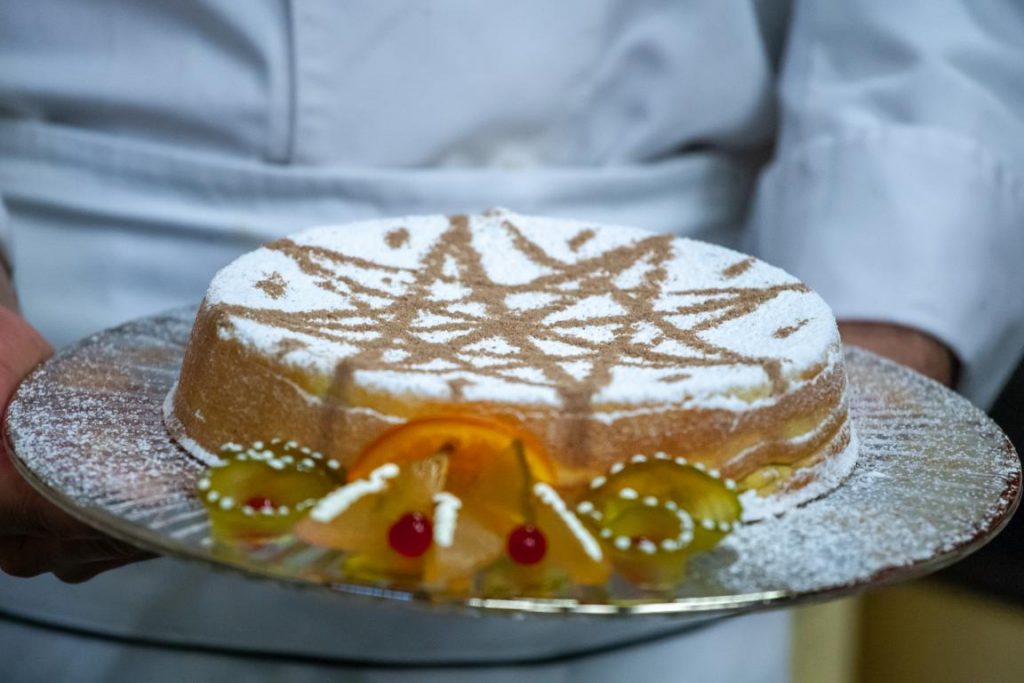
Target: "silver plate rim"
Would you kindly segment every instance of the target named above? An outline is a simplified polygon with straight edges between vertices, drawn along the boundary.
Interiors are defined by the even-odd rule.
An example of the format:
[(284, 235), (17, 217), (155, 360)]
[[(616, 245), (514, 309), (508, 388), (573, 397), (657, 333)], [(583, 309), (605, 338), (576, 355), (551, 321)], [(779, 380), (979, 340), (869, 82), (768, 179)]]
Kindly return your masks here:
[[(81, 504), (35, 470), (18, 449), (11, 425), (11, 409), (22, 397), (25, 389), (55, 363), (73, 356), (97, 341), (140, 323), (192, 316), (193, 306), (138, 319), (103, 331), (62, 349), (27, 376), (8, 405), (2, 420), (2, 437), (15, 468), (41, 495), (76, 519), (113, 537), (156, 555), (170, 556), (254, 579), (272, 581), (329, 594), (390, 602), (413, 603), (433, 609), (525, 615), (602, 617), (702, 615), (708, 617), (731, 615), (767, 608), (779, 608), (836, 599), (929, 574), (962, 559), (982, 547), (1005, 527), (1020, 505), (1022, 482), (1020, 461), (1009, 439), (1003, 434), (1003, 455), (1016, 463), (1016, 472), (1008, 480), (998, 501), (990, 507), (1002, 507), (973, 537), (944, 551), (938, 550), (930, 557), (899, 566), (886, 567), (861, 580), (843, 585), (831, 585), (803, 591), (773, 590), (704, 597), (686, 597), (668, 600), (618, 600), (601, 603), (572, 599), (524, 597), (519, 598), (447, 597), (440, 599), (427, 593), (377, 587), (353, 583), (322, 583), (227, 560), (197, 546), (180, 541), (96, 506)], [(892, 372), (912, 372), (902, 366), (863, 349), (846, 345), (847, 363), (873, 362), (888, 366)], [(940, 385), (918, 374), (915, 381), (933, 389)], [(942, 391), (955, 401), (967, 401), (952, 391), (941, 386)], [(184, 458), (195, 460), (175, 443), (176, 451)], [(990, 420), (980, 410), (975, 409), (983, 420)]]

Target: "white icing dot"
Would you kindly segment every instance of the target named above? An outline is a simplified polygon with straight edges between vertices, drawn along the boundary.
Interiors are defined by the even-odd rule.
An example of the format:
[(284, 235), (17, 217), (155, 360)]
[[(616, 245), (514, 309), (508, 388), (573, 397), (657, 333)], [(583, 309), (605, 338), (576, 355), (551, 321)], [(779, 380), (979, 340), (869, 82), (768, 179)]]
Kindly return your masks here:
[(285, 515), (289, 514), (290, 510), (288, 506), (284, 505), (282, 505), (277, 508), (277, 513), (281, 515)]
[(677, 503), (673, 500), (667, 500), (664, 504), (665, 508), (671, 511), (674, 511), (678, 509)]
[(271, 445), (272, 444), (279, 444), (281, 441), (280, 437), (275, 437), (270, 440)]
[(646, 462), (647, 459), (645, 455), (641, 454), (635, 454), (630, 459), (632, 463), (641, 463)]
[(703, 472), (707, 469), (705, 464), (701, 462), (696, 462), (691, 466), (698, 470)]
[(598, 476), (593, 479), (590, 483), (590, 489), (596, 489), (602, 486), (606, 483), (606, 478), (603, 476)]
[(617, 549), (622, 550), (626, 550), (631, 546), (631, 541), (628, 537), (624, 536), (617, 536), (614, 540), (614, 545)]
[(656, 497), (652, 496), (645, 496), (642, 501), (644, 505), (654, 507), (652, 506), (657, 506), (659, 501)]
[(219, 507), (224, 510), (231, 510), (234, 506), (234, 501), (232, 497), (228, 496), (225, 496), (219, 500)]
[(260, 450), (264, 448), (264, 443), (261, 441), (257, 441), (253, 443), (253, 448)]
[(714, 520), (709, 518), (701, 519), (701, 526), (706, 530), (714, 530), (716, 527)]
[(619, 497), (623, 499), (630, 500), (638, 499), (639, 495), (635, 489), (629, 487), (625, 487), (619, 491)]
[[(334, 459), (331, 459), (326, 462), (328, 468), (333, 470), (337, 470), (340, 468), (340, 464)], [(316, 457), (316, 455), (313, 456)]]
[(706, 472), (710, 475), (710, 476), (717, 479), (720, 478), (720, 473), (718, 469), (711, 469)]
[(621, 463), (615, 463), (610, 467), (609, 472), (612, 474), (616, 474), (620, 472), (624, 469), (624, 465)]
[(692, 542), (694, 525), (692, 517), (684, 510), (679, 510), (676, 514), (680, 524), (680, 532), (676, 538), (676, 542), (679, 548), (685, 548)]
[(208, 502), (213, 503), (217, 501), (220, 497), (219, 491), (213, 490), (207, 494), (206, 499)]
[(677, 457), (673, 460), (677, 465), (684, 466), (688, 464), (688, 462), (686, 458), (682, 457)]
[(641, 539), (637, 545), (639, 551), (645, 554), (653, 554), (657, 551), (657, 547), (655, 543), (648, 539)]
[(678, 550), (680, 546), (676, 540), (672, 539), (663, 539), (661, 544), (662, 549), (668, 552), (672, 552)]
[(599, 533), (601, 537), (606, 539), (611, 537), (612, 535), (612, 530), (606, 527), (601, 529)]
[(581, 501), (577, 506), (577, 512), (581, 514), (588, 514), (594, 511), (594, 506), (592, 502), (588, 501)]
[(732, 527), (729, 522), (724, 521), (719, 523), (718, 527), (720, 531), (725, 532), (730, 531)]
[(728, 490), (734, 490), (738, 487), (735, 481), (731, 479), (725, 479), (724, 484)]
[(670, 458), (669, 457), (666, 453), (662, 451), (658, 451), (655, 455), (654, 457), (659, 460), (667, 460)]
[(207, 478), (203, 478), (198, 481), (197, 486), (198, 490), (205, 491), (209, 489), (210, 485), (210, 480)]

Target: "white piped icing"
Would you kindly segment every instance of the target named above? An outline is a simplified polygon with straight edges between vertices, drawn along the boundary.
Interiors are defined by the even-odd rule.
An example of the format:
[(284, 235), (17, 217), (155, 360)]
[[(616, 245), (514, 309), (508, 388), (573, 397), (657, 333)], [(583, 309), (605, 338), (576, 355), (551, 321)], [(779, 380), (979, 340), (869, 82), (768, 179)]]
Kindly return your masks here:
[(451, 493), (443, 491), (435, 494), (433, 500), (435, 506), (433, 520), (433, 535), (435, 543), (440, 547), (449, 547), (453, 544), (458, 512), (462, 505), (461, 501)]
[(600, 545), (572, 512), (568, 508), (556, 491), (549, 485), (545, 483), (536, 483), (533, 488), (533, 492), (541, 501), (552, 509), (563, 521), (580, 544), (587, 555), (595, 561), (601, 561), (603, 556)]
[(371, 472), (366, 479), (357, 480), (339, 488), (319, 501), (310, 513), (310, 517), (316, 521), (326, 523), (331, 521), (341, 514), (357, 501), (368, 495), (380, 492), (387, 488), (388, 482), (399, 474), (399, 469), (397, 465), (389, 463), (377, 468)]

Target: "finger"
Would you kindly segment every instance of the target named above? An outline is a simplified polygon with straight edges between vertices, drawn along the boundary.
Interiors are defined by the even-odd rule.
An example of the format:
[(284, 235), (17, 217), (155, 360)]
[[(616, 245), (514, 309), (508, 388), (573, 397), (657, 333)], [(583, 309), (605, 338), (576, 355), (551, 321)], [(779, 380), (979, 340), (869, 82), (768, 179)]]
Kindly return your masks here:
[[(3, 413), (10, 398), (18, 384), (33, 367), (52, 354), (52, 349), (37, 331), (15, 312), (0, 305), (0, 414)], [(6, 452), (5, 439), (0, 439), (0, 537), (6, 533), (20, 533), (29, 520), (21, 513), (35, 495), (15, 470)]]
[(42, 539), (23, 536), (0, 539), (0, 570), (14, 577), (28, 578), (51, 572), (61, 576), (77, 577), (87, 575), (90, 567), (95, 570), (92, 575), (126, 564), (153, 558), (151, 554), (111, 539), (105, 539), (82, 542), (66, 542), (59, 539)]
[(68, 567), (60, 567), (53, 570), (54, 576), (63, 582), (71, 584), (82, 583), (91, 579), (102, 573), (151, 558), (124, 558), (118, 559), (106, 560)]
[(18, 314), (6, 307), (0, 305), (0, 406), (5, 406), (17, 385), (30, 370), (52, 354), (52, 349), (42, 336)]
[(44, 550), (35, 546), (33, 539), (23, 536), (0, 539), (0, 571), (17, 578), (31, 578), (49, 571), (51, 564), (48, 559), (48, 553)]
[(130, 561), (138, 561), (156, 556), (130, 545), (106, 536), (83, 541), (69, 542), (62, 543), (61, 558), (66, 558), (78, 563), (84, 563), (121, 560)]
[(7, 460), (6, 455), (0, 453), (0, 536), (11, 535), (26, 535), (45, 536), (57, 533), (87, 536), (97, 534), (88, 527), (62, 511), (39, 494), (7, 463), (6, 469), (2, 466)]

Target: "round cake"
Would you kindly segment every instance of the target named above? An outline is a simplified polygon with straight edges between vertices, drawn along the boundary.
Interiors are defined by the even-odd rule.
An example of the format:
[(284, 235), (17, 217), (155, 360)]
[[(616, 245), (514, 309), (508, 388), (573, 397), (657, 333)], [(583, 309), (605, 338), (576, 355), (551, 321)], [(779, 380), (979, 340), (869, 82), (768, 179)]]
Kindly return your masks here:
[(827, 304), (794, 277), (757, 259), (717, 246), (636, 229), (494, 211), (478, 215), (407, 217), (314, 228), (271, 243), (234, 261), (216, 275), (200, 308), (178, 382), (165, 405), (166, 426), (183, 447), (209, 464), (227, 443), (279, 438), (299, 442), (348, 468), (356, 468), (367, 448), (395, 425), (438, 416), (469, 416), (515, 425), (551, 463), (553, 484), (563, 490), (581, 489), (604, 476), (615, 463), (634, 456), (684, 458), (738, 488), (745, 520), (757, 520), (818, 496), (839, 484), (853, 466), (857, 448), (848, 414), (842, 350), (835, 321)]

